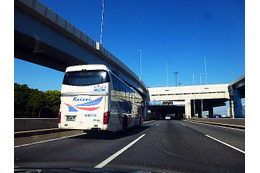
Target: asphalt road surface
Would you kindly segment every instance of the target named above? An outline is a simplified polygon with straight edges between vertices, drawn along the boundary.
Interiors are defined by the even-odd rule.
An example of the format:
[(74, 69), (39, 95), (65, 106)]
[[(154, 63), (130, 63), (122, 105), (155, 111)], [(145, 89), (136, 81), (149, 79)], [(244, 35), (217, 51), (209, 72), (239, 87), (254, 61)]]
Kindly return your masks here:
[[(75, 172), (86, 171), (88, 172), (101, 171), (101, 172), (114, 170), (133, 171), (173, 172), (245, 172), (245, 134), (244, 130), (238, 130), (184, 121), (164, 120), (156, 121), (145, 122), (141, 127), (129, 130), (125, 134), (115, 133), (102, 133), (86, 134), (80, 133), (66, 137), (44, 140), (32, 143), (29, 138), (27, 144), (15, 144), (14, 155), (14, 161), (15, 169), (28, 168), (47, 168), (48, 172)], [(38, 137), (29, 137), (33, 139)]]

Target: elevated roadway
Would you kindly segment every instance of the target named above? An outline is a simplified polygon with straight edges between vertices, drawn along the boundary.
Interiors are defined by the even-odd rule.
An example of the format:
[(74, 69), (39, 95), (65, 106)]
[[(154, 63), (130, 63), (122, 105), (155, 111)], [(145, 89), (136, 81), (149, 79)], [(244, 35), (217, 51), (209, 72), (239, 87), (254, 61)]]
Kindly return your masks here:
[(145, 98), (148, 96), (145, 84), (139, 80), (138, 76), (133, 72), (123, 63), (120, 60), (107, 50), (100, 44), (89, 37), (84, 33), (70, 23), (36, 0), (14, 0), (14, 53), (15, 57), (24, 60), (64, 72), (67, 67), (72, 65), (87, 64), (104, 64), (128, 84), (134, 88)]
[[(213, 116), (213, 107), (224, 106), (225, 102), (229, 100), (228, 84), (219, 84), (217, 85), (204, 85), (186, 86), (170, 87), (166, 87), (148, 88), (150, 97), (150, 101), (149, 105), (150, 109), (157, 113), (164, 114), (174, 113), (177, 115), (182, 116), (182, 115), (188, 118), (194, 117), (196, 113), (200, 117), (202, 117), (201, 110), (205, 111), (209, 111), (209, 117)], [(154, 115), (157, 116), (159, 115)]]
[(245, 74), (235, 80), (230, 83), (228, 89), (229, 89), (230, 97), (230, 104), (231, 116), (237, 118), (244, 118), (245, 116), (244, 108), (243, 108), (242, 104), (241, 99), (245, 98)]

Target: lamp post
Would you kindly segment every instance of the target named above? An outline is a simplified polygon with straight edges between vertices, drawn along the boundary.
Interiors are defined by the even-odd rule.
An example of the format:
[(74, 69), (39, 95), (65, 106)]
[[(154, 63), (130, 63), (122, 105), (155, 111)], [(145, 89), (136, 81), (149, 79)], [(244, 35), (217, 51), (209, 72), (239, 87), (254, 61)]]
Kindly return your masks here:
[(194, 92), (193, 90), (194, 99), (193, 103), (194, 109), (194, 117), (196, 113), (195, 106), (195, 87), (194, 89), (195, 85), (195, 81), (194, 74), (192, 74), (193, 76), (193, 88)]
[(140, 60), (140, 75), (139, 79), (141, 82), (141, 50), (139, 50)]
[(167, 77), (166, 75), (167, 81), (167, 88), (168, 86), (168, 59), (166, 59), (166, 67)]
[(205, 67), (206, 79), (206, 84), (208, 84), (207, 73), (206, 58), (205, 56), (204, 59), (205, 63)]
[(177, 76), (178, 73), (179, 75), (179, 72), (174, 72), (176, 81), (176, 87), (178, 85)]
[(39, 113), (38, 117), (41, 118), (41, 112), (43, 108), (49, 108), (49, 106), (43, 106), (39, 109)]
[(201, 117), (203, 113), (203, 105), (202, 92), (202, 82), (201, 77), (203, 74), (204, 73), (200, 73), (200, 77), (201, 91)]

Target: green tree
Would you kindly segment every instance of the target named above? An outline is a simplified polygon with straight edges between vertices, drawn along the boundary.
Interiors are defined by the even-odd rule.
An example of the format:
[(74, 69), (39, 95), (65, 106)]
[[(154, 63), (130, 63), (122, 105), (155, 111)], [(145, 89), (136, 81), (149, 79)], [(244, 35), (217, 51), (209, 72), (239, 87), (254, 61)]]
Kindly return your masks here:
[(30, 117), (30, 112), (27, 108), (26, 106), (28, 101), (28, 99), (30, 95), (30, 90), (26, 84), (20, 85), (16, 83), (14, 85), (14, 113), (16, 118), (23, 118)]
[(59, 106), (60, 104), (60, 98), (61, 94), (60, 91), (55, 90), (53, 91), (49, 90), (45, 92), (45, 99), (48, 106), (52, 106), (54, 105)]
[(39, 91), (36, 89), (31, 89), (30, 96), (29, 98), (26, 106), (28, 107), (31, 113), (31, 117), (35, 118), (39, 117), (39, 113), (41, 108), (46, 106), (45, 97), (44, 92), (40, 91)]
[(48, 117), (53, 117), (53, 118), (58, 116), (59, 108), (60, 104), (60, 100), (61, 92), (56, 90), (53, 91), (49, 90), (45, 92), (45, 99), (46, 105), (50, 110), (50, 115), (49, 113)]
[(60, 95), (61, 95), (60, 91), (55, 90), (53, 91), (47, 90), (49, 91), (43, 92), (36, 89), (31, 89), (25, 84), (21, 85), (16, 83), (14, 83), (14, 117), (17, 118), (28, 118), (35, 117), (54, 118), (58, 117), (59, 108), (60, 104)]

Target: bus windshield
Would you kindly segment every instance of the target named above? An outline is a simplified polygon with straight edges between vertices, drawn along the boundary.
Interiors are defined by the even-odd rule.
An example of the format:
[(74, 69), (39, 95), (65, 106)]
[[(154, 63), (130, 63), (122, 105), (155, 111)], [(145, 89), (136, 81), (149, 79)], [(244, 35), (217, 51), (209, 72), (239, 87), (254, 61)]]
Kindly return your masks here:
[(85, 86), (99, 84), (111, 81), (109, 79), (109, 77), (108, 72), (104, 71), (100, 71), (94, 70), (96, 71), (79, 71), (69, 72), (65, 73), (64, 80), (63, 79), (63, 84), (67, 85), (78, 86)]

